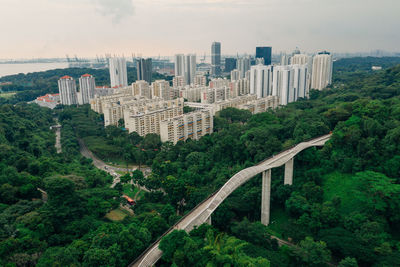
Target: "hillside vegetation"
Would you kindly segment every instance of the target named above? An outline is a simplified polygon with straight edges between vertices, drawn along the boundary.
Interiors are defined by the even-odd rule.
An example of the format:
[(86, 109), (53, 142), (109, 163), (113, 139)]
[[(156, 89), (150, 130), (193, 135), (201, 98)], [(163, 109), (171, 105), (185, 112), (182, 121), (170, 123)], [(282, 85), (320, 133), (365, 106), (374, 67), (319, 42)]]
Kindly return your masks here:
[[(2, 104), (0, 110), (0, 266), (126, 266), (183, 215), (221, 186), (235, 173), (295, 144), (334, 131), (331, 140), (322, 148), (310, 148), (296, 156), (293, 186), (283, 185), (283, 167), (272, 170), (271, 208), (278, 217), (271, 217), (271, 226), (276, 220), (280, 226), (266, 227), (260, 224), (261, 177), (256, 177), (236, 190), (212, 215), (212, 226), (204, 225), (188, 234), (179, 230), (161, 240), (161, 248), (165, 253), (158, 266), (326, 266), (333, 263), (342, 266), (398, 266), (400, 257), (400, 65), (377, 73), (365, 73), (359, 77), (348, 72), (335, 73), (338, 82), (323, 92), (312, 91), (310, 100), (302, 100), (268, 112), (252, 115), (248, 111), (229, 109), (221, 111), (214, 120), (215, 132), (196, 141), (190, 140), (174, 145), (160, 142), (158, 136), (152, 135), (143, 138), (117, 127), (102, 128), (102, 117), (91, 111), (88, 106), (67, 108), (52, 111), (33, 104)], [(109, 188), (112, 177), (94, 167), (90, 160), (80, 157), (78, 138), (86, 139), (100, 156), (130, 162), (141, 162), (151, 166), (153, 172), (146, 178), (138, 171), (124, 175), (114, 189)], [(118, 206), (125, 203), (121, 196), (123, 190), (130, 186), (132, 180), (149, 189), (133, 208), (134, 215), (118, 216), (118, 222), (108, 219), (117, 213)], [(49, 128), (54, 124), (54, 116), (58, 117), (63, 127), (61, 131), (63, 153), (57, 154), (54, 147), (55, 135)], [(278, 248), (276, 241), (270, 238), (271, 234), (290, 240), (295, 246)], [(48, 200), (44, 203), (37, 188), (47, 191)]]

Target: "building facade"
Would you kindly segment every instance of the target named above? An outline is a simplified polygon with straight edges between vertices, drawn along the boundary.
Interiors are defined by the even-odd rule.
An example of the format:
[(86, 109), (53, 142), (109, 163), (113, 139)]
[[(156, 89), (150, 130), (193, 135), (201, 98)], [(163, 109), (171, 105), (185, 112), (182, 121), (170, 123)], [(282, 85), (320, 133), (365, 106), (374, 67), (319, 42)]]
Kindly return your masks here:
[(250, 76), (250, 94), (256, 94), (258, 98), (261, 98), (272, 95), (272, 77), (273, 79), (272, 70), (272, 66), (270, 65), (263, 65), (259, 64), (251, 67)]
[(213, 76), (217, 76), (221, 75), (221, 43), (219, 42), (213, 42), (211, 48), (211, 75)]
[(272, 59), (272, 47), (256, 47), (256, 58), (263, 58), (264, 60), (264, 65), (271, 65)]
[(132, 95), (137, 96), (141, 96), (151, 100), (152, 96), (152, 90), (148, 82), (143, 80), (139, 80), (137, 81), (131, 85), (132, 89)]
[(195, 79), (196, 73), (196, 55), (194, 54), (190, 54), (185, 56), (185, 71), (184, 75), (186, 84), (193, 84)]
[(201, 93), (208, 87), (202, 86), (194, 87), (190, 86), (186, 86), (184, 87), (180, 87), (179, 90), (179, 97), (183, 98), (190, 102), (197, 102), (201, 101)]
[(153, 82), (152, 81), (152, 59), (150, 58), (145, 59), (141, 58), (137, 60), (137, 76), (138, 80), (143, 80), (149, 83)]
[(196, 75), (194, 81), (194, 85), (197, 86), (206, 86), (207, 84), (207, 77), (203, 75)]
[(287, 105), (287, 104), (298, 100), (299, 97), (303, 97), (303, 98), (308, 96), (307, 81), (307, 65), (287, 65), (283, 66), (275, 66), (273, 73), (273, 82), (272, 95), (278, 96), (280, 105)]
[(235, 58), (225, 58), (225, 67), (224, 72), (228, 73), (235, 69), (236, 69), (236, 65), (237, 59)]
[(79, 104), (86, 104), (90, 103), (90, 99), (94, 98), (95, 90), (96, 87), (95, 83), (95, 79), (92, 75), (88, 74), (83, 74), (79, 79), (79, 86), (80, 90), (78, 94), (78, 100)]
[(175, 77), (178, 76), (182, 76), (183, 78), (185, 71), (185, 58), (184, 54), (176, 54), (174, 57), (174, 73)]
[(242, 57), (237, 59), (237, 69), (240, 73), (240, 78), (245, 78), (246, 73), (250, 70), (251, 65), (251, 61), (250, 57)]
[(325, 88), (332, 83), (332, 77), (333, 63), (332, 56), (327, 52), (322, 52), (317, 55), (314, 56), (313, 61), (311, 80), (311, 88), (314, 89), (321, 90)]
[(239, 70), (235, 69), (231, 71), (231, 81), (235, 81), (241, 79), (241, 72)]
[(66, 75), (66, 76), (61, 77), (58, 81), (58, 85), (60, 97), (61, 104), (64, 105), (74, 105), (78, 104), (77, 93), (76, 88), (76, 84), (75, 80), (71, 77)]
[(109, 58), (109, 67), (110, 75), (111, 87), (121, 87), (128, 86), (127, 73), (127, 69), (126, 62), (125, 58), (113, 57), (114, 58)]
[(183, 104), (184, 102), (182, 98), (166, 101), (160, 99), (158, 100), (154, 100), (144, 104), (138, 103), (133, 103), (133, 105), (126, 106), (123, 111), (124, 115), (125, 127), (130, 132), (137, 132), (141, 136), (145, 136), (152, 133), (160, 135), (160, 123), (165, 120), (179, 116), (183, 114)]
[(192, 112), (162, 121), (160, 124), (160, 133), (161, 141), (165, 142), (169, 141), (175, 144), (179, 141), (184, 141), (188, 139), (198, 140), (203, 136), (207, 134), (211, 134), (213, 131), (213, 115), (209, 109), (203, 109), (201, 110)]

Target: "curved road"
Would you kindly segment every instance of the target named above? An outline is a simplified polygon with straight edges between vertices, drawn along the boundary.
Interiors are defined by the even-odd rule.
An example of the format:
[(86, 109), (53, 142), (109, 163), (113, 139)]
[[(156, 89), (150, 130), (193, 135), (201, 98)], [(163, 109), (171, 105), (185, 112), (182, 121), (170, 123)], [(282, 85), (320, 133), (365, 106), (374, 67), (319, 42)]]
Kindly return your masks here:
[[(111, 187), (113, 188), (119, 181), (120, 183), (120, 177), (121, 175), (116, 171), (133, 171), (136, 169), (130, 169), (115, 167), (107, 164), (95, 156), (88, 148), (85, 144), (82, 139), (78, 139), (78, 140), (80, 147), (80, 152), (84, 157), (92, 159), (94, 165), (98, 168), (107, 172), (114, 177), (113, 183), (112, 183)], [(138, 185), (139, 188), (145, 191), (150, 191), (146, 188)], [(143, 170), (148, 173), (150, 169), (150, 168)]]
[(238, 187), (260, 173), (273, 168), (281, 166), (290, 160), (304, 149), (315, 146), (322, 146), (331, 138), (331, 133), (299, 144), (291, 148), (271, 157), (252, 167), (247, 168), (240, 171), (230, 178), (218, 192), (212, 195), (201, 203), (171, 228), (136, 259), (129, 267), (141, 267), (154, 265), (162, 256), (162, 251), (158, 248), (161, 238), (175, 229), (180, 229), (188, 232), (193, 229), (194, 226), (199, 225), (207, 221), (220, 204)]

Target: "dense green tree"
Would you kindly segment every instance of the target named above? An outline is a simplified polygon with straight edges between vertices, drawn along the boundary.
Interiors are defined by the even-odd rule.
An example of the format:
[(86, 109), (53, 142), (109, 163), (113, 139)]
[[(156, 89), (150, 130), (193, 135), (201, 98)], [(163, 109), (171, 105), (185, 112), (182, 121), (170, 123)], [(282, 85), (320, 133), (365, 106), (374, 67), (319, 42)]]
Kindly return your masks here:
[(306, 237), (306, 239), (300, 242), (299, 245), (291, 248), (292, 257), (296, 261), (298, 265), (313, 266), (328, 266), (328, 263), (331, 259), (329, 250), (326, 247), (326, 243), (322, 241), (315, 241), (310, 237)]

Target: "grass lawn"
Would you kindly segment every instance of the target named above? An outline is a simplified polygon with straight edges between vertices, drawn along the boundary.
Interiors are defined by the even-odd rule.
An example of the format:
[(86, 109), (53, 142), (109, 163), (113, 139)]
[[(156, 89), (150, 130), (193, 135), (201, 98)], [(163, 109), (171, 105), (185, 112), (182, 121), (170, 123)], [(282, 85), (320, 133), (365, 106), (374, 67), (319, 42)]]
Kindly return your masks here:
[(128, 213), (124, 211), (119, 208), (118, 208), (116, 209), (115, 209), (106, 214), (105, 217), (112, 221), (119, 221), (123, 220), (126, 216), (130, 216), (129, 215)]
[(283, 208), (272, 208), (271, 206), (270, 224), (268, 225), (269, 233), (280, 238), (282, 238), (282, 233), (284, 232), (283, 225), (289, 220), (289, 216), (288, 216)]
[(355, 195), (357, 193), (358, 181), (354, 178), (355, 176), (349, 174), (345, 174), (334, 172), (324, 176), (323, 179), (324, 201), (329, 201), (338, 196), (341, 200), (340, 212), (343, 214), (348, 214), (352, 212), (357, 210), (362, 204)]
[(3, 98), (9, 98), (16, 94), (16, 92), (3, 92), (5, 93), (0, 93), (0, 97)]

